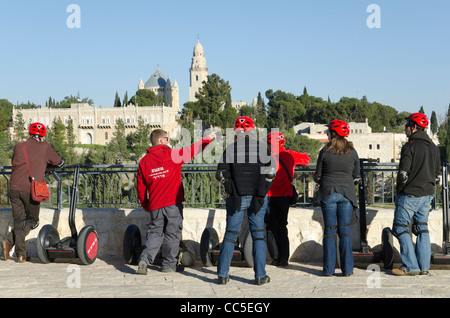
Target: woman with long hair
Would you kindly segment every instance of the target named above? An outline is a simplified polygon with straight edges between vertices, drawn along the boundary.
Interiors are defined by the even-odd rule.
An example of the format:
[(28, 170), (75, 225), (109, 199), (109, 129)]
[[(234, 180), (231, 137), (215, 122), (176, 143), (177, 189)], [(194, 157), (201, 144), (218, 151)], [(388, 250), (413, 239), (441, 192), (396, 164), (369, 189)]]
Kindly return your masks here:
[(323, 215), (324, 225), (323, 250), (323, 276), (329, 276), (334, 274), (336, 265), (336, 241), (338, 235), (339, 237), (339, 247), (341, 267), (343, 276), (350, 276), (353, 272), (352, 238), (350, 232), (350, 226), (351, 214), (354, 208), (357, 208), (357, 200), (355, 186), (360, 177), (360, 168), (358, 155), (351, 142), (346, 139), (350, 132), (350, 127), (345, 121), (339, 120), (332, 120), (328, 125), (328, 142), (322, 149), (319, 154), (314, 178), (315, 182), (319, 184), (319, 188), (315, 195), (314, 202), (316, 204), (320, 203)]

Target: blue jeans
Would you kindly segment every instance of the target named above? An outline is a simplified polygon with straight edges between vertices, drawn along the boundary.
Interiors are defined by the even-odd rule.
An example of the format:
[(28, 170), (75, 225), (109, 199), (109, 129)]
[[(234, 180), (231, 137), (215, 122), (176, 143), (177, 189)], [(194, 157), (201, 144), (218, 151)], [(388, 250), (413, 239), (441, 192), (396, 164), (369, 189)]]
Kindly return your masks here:
[(264, 220), (269, 198), (265, 197), (263, 207), (255, 214), (254, 205), (252, 202), (252, 196), (243, 196), (241, 199), (241, 206), (240, 210), (235, 210), (232, 197), (226, 200), (227, 220), (226, 230), (221, 248), (217, 271), (219, 277), (227, 277), (235, 245), (233, 242), (236, 242), (238, 236), (245, 211), (247, 210), (249, 225), (253, 242), (253, 253), (255, 278), (262, 278), (266, 276), (265, 265), (266, 267), (266, 247), (264, 227)]
[[(428, 218), (430, 209), (430, 205), (433, 195), (429, 195), (420, 197), (416, 197), (411, 195), (399, 194), (396, 198), (396, 206), (394, 216), (393, 235), (397, 237), (400, 245), (400, 250), (402, 265), (400, 268), (409, 271), (425, 271), (429, 270), (431, 257), (431, 248), (430, 239), (428, 231)], [(413, 230), (417, 235), (416, 246), (414, 248), (411, 236), (408, 227), (413, 220)]]
[(323, 254), (323, 275), (330, 275), (334, 274), (336, 265), (336, 257), (337, 253), (336, 248), (337, 233), (339, 236), (339, 248), (342, 274), (353, 274), (353, 265), (352, 238), (350, 232), (350, 223), (353, 207), (350, 201), (342, 195), (337, 193), (332, 193), (321, 201), (321, 206), (323, 215), (324, 223)]

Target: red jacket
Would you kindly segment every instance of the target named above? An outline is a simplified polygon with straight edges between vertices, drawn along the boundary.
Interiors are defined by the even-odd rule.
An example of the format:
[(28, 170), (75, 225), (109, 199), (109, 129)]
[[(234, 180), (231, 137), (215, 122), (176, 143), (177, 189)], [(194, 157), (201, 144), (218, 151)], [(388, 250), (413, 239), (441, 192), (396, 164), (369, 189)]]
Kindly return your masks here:
[(152, 211), (165, 207), (181, 203), (185, 201), (184, 192), (181, 175), (181, 166), (190, 160), (207, 146), (213, 140), (209, 137), (206, 137), (192, 145), (181, 149), (172, 149), (165, 145), (157, 145), (148, 149), (146, 154), (140, 161), (137, 174), (137, 192), (139, 200), (145, 211)]
[[(285, 169), (281, 163), (277, 162), (277, 172), (267, 196), (279, 197), (284, 196), (292, 196), (292, 188), (291, 183)], [(291, 150), (287, 150), (283, 147), (279, 147), (278, 160), (282, 160), (284, 164), (288, 169), (291, 180), (292, 180), (294, 174), (295, 166), (298, 165), (307, 165), (310, 160), (309, 156), (305, 153), (301, 153)]]

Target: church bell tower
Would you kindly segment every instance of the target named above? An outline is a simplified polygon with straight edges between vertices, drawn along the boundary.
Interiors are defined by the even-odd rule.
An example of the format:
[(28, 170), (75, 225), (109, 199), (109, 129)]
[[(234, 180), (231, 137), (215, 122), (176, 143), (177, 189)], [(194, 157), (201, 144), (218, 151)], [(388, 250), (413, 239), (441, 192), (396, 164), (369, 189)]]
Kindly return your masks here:
[(203, 85), (203, 81), (207, 81), (208, 71), (206, 64), (206, 60), (204, 56), (204, 50), (202, 45), (198, 41), (194, 48), (193, 56), (191, 64), (190, 73), (189, 101), (196, 101), (195, 95)]

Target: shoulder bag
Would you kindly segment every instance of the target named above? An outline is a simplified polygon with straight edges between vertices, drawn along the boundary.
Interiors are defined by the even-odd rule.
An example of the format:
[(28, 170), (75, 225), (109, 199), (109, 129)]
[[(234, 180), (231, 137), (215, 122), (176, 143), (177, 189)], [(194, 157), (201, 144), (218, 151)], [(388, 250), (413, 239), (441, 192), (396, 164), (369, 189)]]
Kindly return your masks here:
[(280, 162), (283, 166), (286, 171), (287, 174), (292, 187), (292, 196), (290, 196), (290, 204), (291, 206), (295, 206), (297, 202), (298, 198), (298, 193), (296, 189), (294, 184), (293, 183), (293, 177), (292, 179), (287, 168), (281, 159), (281, 157), (279, 160)]

